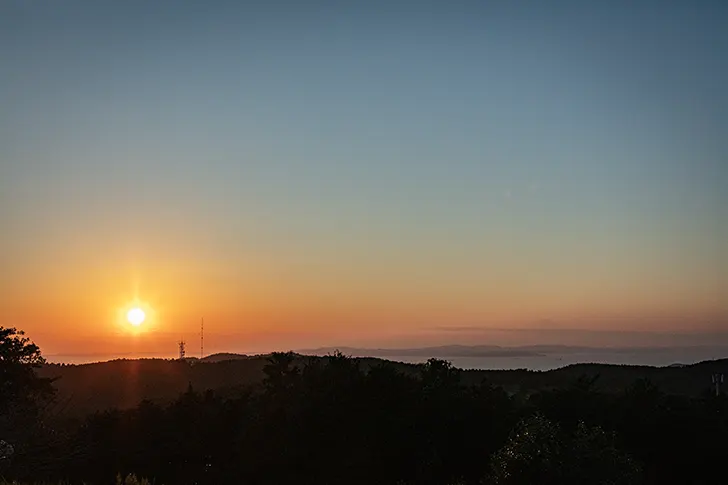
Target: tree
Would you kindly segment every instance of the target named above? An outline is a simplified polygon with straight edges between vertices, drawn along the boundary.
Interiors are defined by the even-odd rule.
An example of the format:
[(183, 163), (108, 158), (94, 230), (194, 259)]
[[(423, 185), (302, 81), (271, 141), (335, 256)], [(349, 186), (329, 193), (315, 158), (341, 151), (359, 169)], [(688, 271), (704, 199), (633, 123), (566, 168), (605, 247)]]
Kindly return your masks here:
[(430, 358), (421, 368), (421, 377), (424, 388), (429, 391), (443, 391), (450, 392), (457, 388), (460, 382), (460, 369), (455, 368), (449, 361), (434, 358)]
[(40, 367), (45, 361), (38, 346), (25, 337), (24, 332), (12, 327), (8, 328), (0, 327), (0, 436), (7, 439), (12, 439), (19, 431), (28, 431), (28, 426), (34, 422), (43, 406), (51, 401), (55, 391), (52, 385), (52, 379), (38, 377), (36, 373), (36, 368)]
[(279, 393), (291, 388), (296, 382), (299, 376), (300, 372), (298, 367), (293, 365), (297, 354), (290, 352), (274, 352), (268, 357), (267, 362), (263, 369), (263, 373), (265, 374), (264, 385), (267, 390), (272, 393)]
[(537, 483), (547, 485), (591, 484), (606, 485), (629, 485), (639, 483), (640, 469), (630, 456), (615, 447), (613, 436), (598, 427), (588, 427), (581, 422), (574, 433), (565, 433), (558, 424), (552, 422), (539, 414), (520, 423), (514, 430), (505, 446), (493, 456), (491, 480), (494, 485), (515, 485)]
[(547, 484), (556, 484), (560, 482), (560, 457), (562, 453), (562, 446), (559, 426), (539, 414), (518, 424), (511, 434), (505, 446), (494, 455), (491, 462), (492, 472), (492, 483), (496, 485), (536, 483)]

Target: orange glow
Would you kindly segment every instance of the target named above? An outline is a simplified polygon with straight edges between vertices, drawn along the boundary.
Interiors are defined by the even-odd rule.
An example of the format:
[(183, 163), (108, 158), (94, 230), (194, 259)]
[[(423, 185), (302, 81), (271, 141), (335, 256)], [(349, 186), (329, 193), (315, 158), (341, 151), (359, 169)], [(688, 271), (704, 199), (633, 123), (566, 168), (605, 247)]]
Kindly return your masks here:
[[(335, 256), (348, 264), (335, 265), (320, 253), (273, 258), (267, 252), (242, 249), (226, 259), (200, 246), (196, 251), (171, 241), (149, 250), (154, 256), (130, 258), (121, 247), (100, 245), (69, 253), (65, 260), (55, 261), (39, 249), (33, 258), (14, 260), (10, 278), (0, 279), (0, 324), (24, 329), (47, 355), (89, 353), (124, 355), (136, 352), (174, 357), (180, 337), (192, 342), (199, 337), (200, 317), (205, 317), (205, 353), (220, 351), (248, 352), (308, 348), (326, 345), (354, 346), (368, 341), (372, 346), (417, 345), (421, 342), (458, 343), (471, 342), (459, 333), (432, 330), (449, 327), (532, 328), (547, 321), (550, 328), (580, 328), (586, 330), (688, 331), (724, 322), (727, 314), (719, 285), (706, 278), (699, 284), (680, 279), (651, 282), (646, 261), (629, 271), (616, 265), (583, 270), (576, 264), (558, 266), (552, 261), (493, 258), (465, 251), (425, 262), (425, 255), (382, 251), (375, 255)], [(140, 325), (129, 324), (128, 313), (138, 307), (146, 317)], [(484, 343), (499, 343), (484, 337)]]

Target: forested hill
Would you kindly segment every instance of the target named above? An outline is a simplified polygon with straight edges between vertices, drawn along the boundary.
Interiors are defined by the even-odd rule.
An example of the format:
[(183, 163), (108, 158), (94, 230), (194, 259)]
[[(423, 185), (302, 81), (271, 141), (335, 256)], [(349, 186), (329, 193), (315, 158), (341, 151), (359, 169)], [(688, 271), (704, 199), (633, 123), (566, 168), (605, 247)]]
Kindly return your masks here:
[[(57, 378), (54, 384), (58, 391), (59, 411), (65, 414), (82, 416), (90, 412), (116, 407), (127, 408), (135, 406), (144, 399), (159, 403), (168, 403), (175, 399), (191, 385), (197, 391), (214, 390), (219, 394), (233, 393), (248, 385), (259, 383), (263, 378), (263, 368), (268, 361), (266, 355), (252, 356), (227, 354), (207, 357), (203, 360), (191, 359), (186, 361), (157, 359), (121, 360), (79, 365), (47, 364), (40, 369), (41, 376)], [(592, 386), (604, 392), (620, 392), (638, 379), (649, 379), (665, 393), (692, 396), (699, 396), (711, 388), (711, 375), (715, 373), (728, 374), (728, 358), (680, 367), (627, 366), (600, 364), (579, 364), (549, 371), (507, 370), (465, 370), (460, 374), (463, 384), (478, 384), (485, 379), (495, 386), (501, 386), (511, 393), (527, 393), (535, 390), (570, 387), (583, 377), (598, 378)], [(363, 370), (389, 362), (379, 358), (356, 358)], [(416, 364), (390, 363), (405, 373), (417, 374), (420, 368)], [(302, 366), (326, 357), (297, 356), (296, 365)]]

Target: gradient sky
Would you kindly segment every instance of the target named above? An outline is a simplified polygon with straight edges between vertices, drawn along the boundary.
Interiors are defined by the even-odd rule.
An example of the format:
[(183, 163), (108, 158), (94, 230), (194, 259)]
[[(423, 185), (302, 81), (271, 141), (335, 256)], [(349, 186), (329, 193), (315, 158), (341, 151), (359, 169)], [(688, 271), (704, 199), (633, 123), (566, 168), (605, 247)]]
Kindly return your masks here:
[[(247, 351), (327, 345), (387, 345), (483, 342), (483, 329), (572, 329), (599, 332), (728, 332), (728, 4), (724, 1), (563, 1), (357, 2), (229, 1), (195, 2), (4, 0), (0, 12), (0, 325), (24, 328), (47, 353), (141, 351), (172, 355), (180, 335), (191, 341), (204, 314), (209, 349)], [(132, 304), (142, 304), (151, 315), (141, 331), (133, 333), (120, 315)]]

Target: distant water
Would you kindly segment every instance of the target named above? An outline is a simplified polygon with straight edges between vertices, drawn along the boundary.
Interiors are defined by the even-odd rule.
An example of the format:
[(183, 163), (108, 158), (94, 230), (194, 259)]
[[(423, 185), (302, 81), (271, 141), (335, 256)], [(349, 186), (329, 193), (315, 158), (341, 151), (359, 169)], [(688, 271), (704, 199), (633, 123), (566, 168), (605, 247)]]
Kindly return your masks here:
[(46, 355), (45, 358), (50, 363), (81, 364), (110, 361), (120, 359), (136, 359), (159, 358), (168, 359), (177, 357), (172, 355), (146, 354), (123, 354), (119, 355), (109, 354), (69, 354), (67, 355), (58, 354), (54, 355)]
[[(508, 369), (551, 370), (573, 364), (584, 363), (596, 363), (628, 365), (668, 366), (674, 364), (691, 364), (707, 360), (728, 358), (728, 349), (674, 349), (649, 349), (630, 351), (621, 350), (616, 352), (605, 351), (539, 355), (506, 357), (500, 356), (473, 357), (443, 356), (438, 358), (449, 361), (456, 367), (464, 369), (485, 369), (489, 370)], [(426, 361), (429, 357), (399, 356), (387, 356), (388, 360), (411, 363), (421, 363)]]
[[(728, 347), (682, 347), (672, 348), (602, 349), (591, 349), (579, 352), (573, 351), (561, 353), (547, 353), (539, 355), (515, 356), (433, 356), (451, 362), (454, 366), (465, 369), (512, 369), (549, 370), (579, 363), (599, 363), (629, 365), (667, 366), (674, 364), (693, 364), (701, 361), (728, 358)], [(47, 360), (54, 363), (80, 364), (107, 361), (116, 359), (157, 358), (175, 358), (175, 355), (142, 354), (110, 355), (92, 354), (94, 355), (48, 355)], [(381, 358), (398, 362), (417, 363), (425, 362), (429, 357), (425, 356), (382, 356)]]

